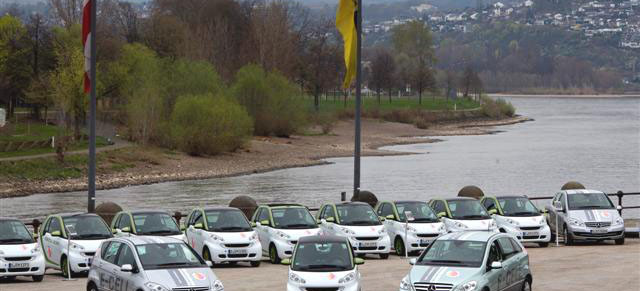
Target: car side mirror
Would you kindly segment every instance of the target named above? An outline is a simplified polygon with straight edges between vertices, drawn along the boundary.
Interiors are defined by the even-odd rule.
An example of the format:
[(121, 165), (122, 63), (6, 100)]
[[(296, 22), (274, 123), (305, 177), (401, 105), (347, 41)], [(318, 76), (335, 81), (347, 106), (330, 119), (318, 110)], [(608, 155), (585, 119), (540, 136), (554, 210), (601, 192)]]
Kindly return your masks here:
[(254, 222), (249, 223), (251, 224), (251, 227), (255, 227), (258, 225), (256, 224), (258, 223)]
[(540, 210), (540, 213), (543, 214), (547, 214), (548, 212), (548, 210), (547, 209), (544, 209)]
[(503, 267), (501, 262), (495, 261), (491, 263), (490, 268), (493, 269), (501, 269)]
[(492, 209), (487, 212), (491, 215), (493, 215), (497, 214), (497, 210), (496, 209)]
[(128, 272), (132, 273), (134, 269), (132, 265), (130, 264), (125, 264), (121, 266), (120, 271), (123, 272)]
[(391, 220), (395, 220), (395, 216), (393, 215), (388, 215), (387, 214), (386, 219)]
[(328, 222), (332, 222), (331, 223), (335, 222), (335, 218), (333, 217), (329, 217), (325, 219), (327, 223)]
[(180, 225), (180, 230), (183, 231), (187, 230), (186, 229), (186, 228), (183, 224), (181, 227)]
[(35, 241), (37, 241), (39, 237), (38, 234), (33, 234), (32, 236)]
[(386, 219), (386, 217), (380, 216), (379, 217), (380, 222), (381, 221), (385, 221)]
[(284, 259), (282, 259), (281, 262), (282, 265), (291, 265), (291, 260), (288, 258)]
[(356, 257), (354, 261), (355, 264), (357, 265), (361, 265), (365, 263), (365, 260), (361, 258)]
[(52, 235), (50, 236), (56, 237), (60, 237), (62, 236), (60, 231), (54, 231), (50, 233)]
[(193, 226), (195, 229), (204, 229), (204, 227), (202, 223), (198, 223)]
[(213, 262), (211, 261), (206, 261), (206, 265), (210, 268), (213, 266)]
[(556, 211), (558, 211), (562, 212), (564, 210), (561, 202), (560, 201), (556, 201), (553, 205)]
[(409, 260), (409, 264), (411, 265), (415, 265), (417, 262), (417, 258), (413, 258)]
[(262, 226), (270, 226), (270, 224), (269, 220), (261, 220), (260, 223)]
[(616, 209), (619, 211), (623, 209), (623, 207), (619, 205), (615, 207), (617, 208)]
[(446, 212), (441, 212), (437, 214), (438, 218), (441, 218), (446, 216)]
[(125, 227), (120, 230), (123, 232), (129, 233), (131, 232), (131, 228), (129, 227)]

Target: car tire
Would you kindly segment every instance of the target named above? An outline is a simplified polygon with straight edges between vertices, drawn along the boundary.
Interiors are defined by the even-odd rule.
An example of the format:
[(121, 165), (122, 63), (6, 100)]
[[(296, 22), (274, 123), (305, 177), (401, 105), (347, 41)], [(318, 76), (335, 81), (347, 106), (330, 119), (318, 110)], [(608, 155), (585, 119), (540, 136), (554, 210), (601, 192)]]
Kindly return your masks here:
[(251, 267), (259, 267), (261, 265), (261, 261), (251, 261), (250, 263)]
[(202, 252), (202, 258), (206, 261), (212, 261), (210, 252), (208, 248), (206, 247), (205, 247)]
[(62, 276), (65, 278), (69, 278), (68, 270), (69, 272), (70, 270), (70, 277), (73, 278), (77, 276), (77, 272), (76, 274), (74, 271), (67, 267), (68, 261), (66, 256), (64, 256), (61, 260), (60, 267), (61, 265)]
[(93, 283), (89, 283), (87, 287), (87, 291), (98, 291), (98, 290), (95, 284)]
[(574, 244), (574, 240), (570, 233), (569, 234), (568, 228), (565, 224), (564, 229), (564, 242), (565, 246), (570, 246)]
[(547, 248), (549, 246), (549, 242), (542, 242), (538, 243), (541, 248)]
[(394, 248), (396, 255), (401, 256), (405, 256), (405, 246), (403, 241), (401, 237), (398, 236), (394, 241)]
[(617, 239), (615, 240), (615, 244), (618, 245), (624, 245), (625, 243), (625, 238), (623, 237), (619, 239)]
[(381, 259), (385, 260), (389, 258), (389, 253), (380, 253), (379, 255), (380, 259)]
[(42, 282), (44, 278), (44, 275), (34, 275), (33, 277), (32, 275), (32, 280), (35, 282)]
[(531, 288), (531, 281), (530, 283), (529, 279), (526, 279), (523, 283), (521, 290), (522, 291), (529, 291), (533, 290)]
[(274, 264), (280, 264), (281, 262), (281, 260), (278, 254), (277, 249), (275, 245), (271, 244), (269, 248), (269, 258), (271, 263)]

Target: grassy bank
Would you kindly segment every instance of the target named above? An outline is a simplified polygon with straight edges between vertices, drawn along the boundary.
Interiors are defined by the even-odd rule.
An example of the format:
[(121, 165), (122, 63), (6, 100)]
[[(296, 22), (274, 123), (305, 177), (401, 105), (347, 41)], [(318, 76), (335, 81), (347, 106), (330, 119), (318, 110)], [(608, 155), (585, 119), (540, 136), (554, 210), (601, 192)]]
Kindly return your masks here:
[[(422, 102), (420, 104), (417, 96), (407, 97), (400, 97), (394, 96), (390, 103), (387, 96), (381, 96), (381, 101), (379, 104), (376, 97), (365, 97), (362, 101), (362, 107), (363, 111), (372, 110), (392, 110), (407, 109), (430, 110), (454, 110), (454, 108), (458, 110), (472, 109), (481, 107), (479, 103), (470, 99), (464, 98), (459, 98), (455, 100), (441, 98), (423, 97)], [(353, 97), (345, 100), (340, 97), (335, 98), (330, 95), (325, 98), (320, 98), (320, 102), (319, 107), (321, 111), (337, 112), (355, 108), (355, 101)], [(313, 109), (314, 103), (313, 96), (305, 98), (309, 108)]]

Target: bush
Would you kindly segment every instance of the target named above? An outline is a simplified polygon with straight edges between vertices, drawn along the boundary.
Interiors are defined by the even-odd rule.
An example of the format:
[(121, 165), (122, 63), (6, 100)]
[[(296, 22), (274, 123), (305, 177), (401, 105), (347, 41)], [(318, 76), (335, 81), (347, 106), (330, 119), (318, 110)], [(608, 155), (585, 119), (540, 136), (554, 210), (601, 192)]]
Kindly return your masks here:
[(244, 106), (249, 114), (254, 120), (254, 135), (265, 135), (288, 136), (296, 132), (305, 125), (305, 121), (307, 120), (305, 107), (302, 98), (298, 98), (299, 93), (296, 87), (280, 74), (275, 72), (265, 72), (261, 67), (254, 65), (247, 65), (238, 71), (235, 82), (232, 87), (231, 92), (240, 104)]
[(331, 133), (336, 124), (338, 120), (338, 118), (335, 113), (329, 112), (317, 112), (312, 115), (312, 120), (314, 124), (321, 127), (322, 131), (322, 133), (326, 135), (327, 134)]
[(251, 119), (244, 108), (233, 101), (223, 97), (214, 97), (210, 94), (207, 95), (189, 95), (178, 98), (172, 115), (171, 136), (177, 148), (191, 155), (212, 155), (227, 151), (233, 151), (243, 146), (248, 140), (253, 130)]
[(506, 117), (504, 116), (513, 117), (515, 114), (515, 108), (511, 103), (501, 99), (494, 100), (490, 98), (484, 98), (482, 104), (481, 109), (483, 114), (488, 117), (495, 118)]

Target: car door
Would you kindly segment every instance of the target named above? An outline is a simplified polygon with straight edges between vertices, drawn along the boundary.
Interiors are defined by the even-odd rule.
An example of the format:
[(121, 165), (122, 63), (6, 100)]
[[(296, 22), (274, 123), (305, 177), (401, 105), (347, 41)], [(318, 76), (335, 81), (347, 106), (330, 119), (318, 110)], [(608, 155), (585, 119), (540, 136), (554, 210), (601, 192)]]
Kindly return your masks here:
[(502, 280), (504, 279), (503, 273), (503, 269), (492, 269), (490, 265), (494, 262), (502, 262), (502, 254), (497, 240), (493, 240), (488, 244), (488, 248), (489, 248), (485, 267), (486, 271), (485, 275), (488, 283), (488, 290), (502, 290), (503, 286)]
[(132, 266), (134, 270), (139, 270), (138, 264), (135, 257), (135, 253), (133, 249), (130, 245), (123, 243), (120, 247), (116, 261), (114, 272), (115, 276), (115, 282), (114, 286), (116, 291), (132, 291), (136, 290), (135, 283), (143, 281), (142, 273), (138, 272), (125, 272), (121, 271), (121, 267), (127, 264)]
[[(270, 239), (269, 235), (270, 221), (269, 209), (265, 207), (260, 207), (256, 215), (256, 230), (258, 234), (263, 250), (263, 251), (267, 251), (270, 245)], [(269, 222), (265, 224), (263, 222)]]
[(433, 208), (437, 216), (438, 215), (440, 217), (447, 217), (448, 212), (447, 211), (446, 206), (443, 201), (439, 200), (435, 200), (432, 205)]
[(123, 235), (126, 236), (131, 236), (131, 234), (135, 232), (135, 229), (132, 222), (131, 215), (128, 213), (123, 213), (118, 224), (118, 229), (120, 229)]
[(495, 212), (495, 214), (501, 215), (496, 202), (494, 199), (495, 198), (488, 197), (484, 197), (486, 198), (483, 198), (482, 204), (488, 212), (492, 211), (493, 209)]
[[(324, 219), (322, 224), (323, 230), (332, 235), (336, 235), (337, 230), (336, 227), (337, 216), (333, 205), (325, 205), (321, 214), (321, 219)], [(333, 222), (328, 221), (326, 220), (330, 218), (333, 218)]]
[(117, 256), (122, 243), (118, 241), (112, 241), (101, 251), (101, 260), (99, 266), (96, 267), (99, 273), (98, 275), (99, 279), (99, 287), (101, 290), (116, 291), (120, 291), (117, 289), (115, 289), (116, 281), (115, 275), (116, 263)]
[(62, 224), (58, 217), (53, 216), (48, 219), (44, 233), (42, 241), (43, 246), (43, 250), (48, 260), (55, 265), (60, 266), (64, 239), (63, 237)]
[[(189, 238), (191, 246), (200, 253), (201, 253), (204, 248), (206, 237), (205, 224), (204, 214), (202, 210), (198, 209), (193, 212), (191, 220), (191, 224), (187, 229), (190, 234)], [(200, 226), (201, 224), (202, 228), (196, 228), (196, 225)]]
[(517, 291), (519, 286), (518, 284), (519, 278), (517, 273), (518, 259), (517, 252), (514, 247), (509, 237), (501, 237), (497, 239), (502, 255), (502, 268), (504, 273), (502, 283), (501, 290), (512, 291)]

